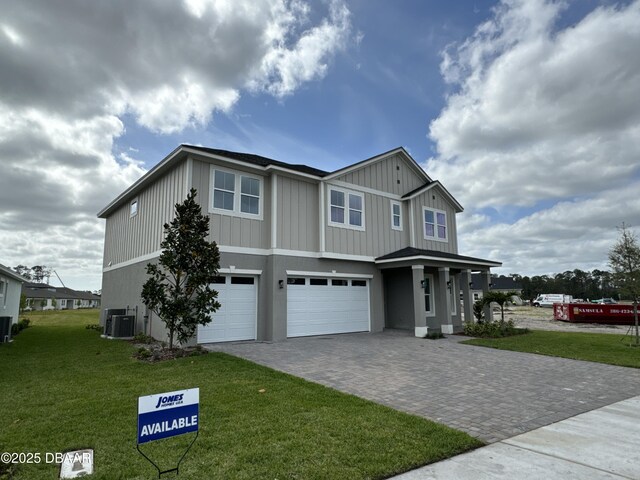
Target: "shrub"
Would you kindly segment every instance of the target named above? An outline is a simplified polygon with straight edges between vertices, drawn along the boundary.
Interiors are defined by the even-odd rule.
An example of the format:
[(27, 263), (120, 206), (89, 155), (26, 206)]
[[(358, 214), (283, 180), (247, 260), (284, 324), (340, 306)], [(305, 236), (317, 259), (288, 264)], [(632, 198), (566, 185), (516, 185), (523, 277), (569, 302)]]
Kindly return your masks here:
[(482, 299), (481, 299), (474, 301), (473, 308), (473, 314), (476, 319), (477, 322), (482, 322), (484, 318), (484, 303)]
[(20, 331), (26, 329), (30, 324), (30, 320), (27, 318), (23, 318), (18, 322), (18, 326)]
[(515, 327), (513, 321), (506, 321), (500, 320), (495, 322), (471, 323), (465, 323), (464, 328), (464, 334), (472, 337), (493, 338), (498, 338), (529, 333), (528, 329)]
[(103, 331), (103, 326), (102, 326), (99, 324), (87, 324), (85, 328), (90, 330), (92, 329), (101, 332)]
[(440, 339), (445, 337), (443, 333), (438, 331), (434, 331), (436, 332), (430, 332), (426, 334), (424, 338), (432, 340)]
[(12, 324), (11, 327), (11, 336), (13, 337), (19, 333), (20, 329), (18, 324)]
[(150, 336), (143, 333), (144, 332), (139, 332), (133, 337), (133, 341), (134, 343), (143, 344), (150, 344), (154, 342), (154, 338)]
[(135, 355), (134, 354), (135, 358), (142, 360), (145, 360), (152, 356), (152, 352), (146, 348), (144, 347), (140, 347)]

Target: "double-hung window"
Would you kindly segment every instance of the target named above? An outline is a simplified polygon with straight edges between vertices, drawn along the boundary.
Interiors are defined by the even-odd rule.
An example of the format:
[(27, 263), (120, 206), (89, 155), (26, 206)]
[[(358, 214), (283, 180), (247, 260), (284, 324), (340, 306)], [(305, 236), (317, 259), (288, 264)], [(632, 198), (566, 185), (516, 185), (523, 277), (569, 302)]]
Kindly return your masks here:
[(402, 231), (402, 225), (401, 204), (395, 201), (391, 201), (390, 206), (391, 204), (391, 229), (396, 230)]
[(262, 189), (262, 180), (258, 177), (243, 173), (224, 170), (218, 168), (212, 169), (212, 174), (211, 178), (212, 184), (212, 197), (210, 207), (210, 212), (220, 213), (237, 216), (253, 218), (256, 217), (261, 218), (262, 203), (261, 199)]
[(448, 239), (446, 212), (425, 207), (423, 210), (424, 214), (424, 238), (428, 240), (447, 241)]
[(260, 186), (260, 182), (258, 179), (251, 177), (241, 176), (241, 201), (240, 210), (241, 212), (255, 215), (259, 215)]
[(216, 209), (228, 210), (233, 211), (235, 202), (235, 174), (219, 170), (214, 170), (214, 183), (213, 206)]
[(340, 189), (330, 188), (329, 193), (329, 224), (333, 226), (364, 230), (364, 198), (363, 194), (341, 190)]

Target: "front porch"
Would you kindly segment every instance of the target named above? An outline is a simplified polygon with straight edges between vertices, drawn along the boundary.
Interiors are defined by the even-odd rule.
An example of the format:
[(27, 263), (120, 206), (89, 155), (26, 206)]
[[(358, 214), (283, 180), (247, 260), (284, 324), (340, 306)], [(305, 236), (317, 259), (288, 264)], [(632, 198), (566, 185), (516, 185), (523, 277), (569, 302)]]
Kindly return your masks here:
[[(491, 267), (502, 266), (499, 262), (441, 252), (411, 248), (406, 248), (399, 251), (376, 259), (376, 263), (383, 273), (385, 302), (385, 327), (413, 330), (416, 337), (423, 337), (429, 333), (441, 332), (447, 334), (460, 333), (463, 329), (463, 321), (473, 321), (473, 300), (471, 291), (480, 289), (485, 293), (490, 290), (491, 278)], [(473, 285), (471, 277), (471, 273), (480, 272), (480, 285)], [(485, 309), (485, 318), (491, 319), (491, 310), (488, 305)], [(462, 303), (459, 299), (462, 291)]]

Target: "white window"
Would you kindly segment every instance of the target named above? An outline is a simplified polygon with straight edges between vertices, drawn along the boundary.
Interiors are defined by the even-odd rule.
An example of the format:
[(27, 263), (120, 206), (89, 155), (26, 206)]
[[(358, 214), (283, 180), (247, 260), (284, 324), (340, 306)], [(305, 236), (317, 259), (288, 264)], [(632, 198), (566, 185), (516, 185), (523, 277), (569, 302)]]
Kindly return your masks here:
[(390, 206), (391, 204), (391, 227), (393, 230), (397, 230), (401, 231), (403, 229), (402, 224), (401, 204), (395, 201), (391, 201)]
[(130, 202), (130, 217), (137, 215), (138, 211), (138, 198), (136, 198)]
[(230, 171), (218, 167), (212, 168), (211, 183), (210, 212), (243, 217), (262, 219), (262, 180), (260, 177), (238, 172)]
[(424, 238), (428, 240), (444, 241), (445, 243), (448, 239), (447, 225), (446, 216), (446, 212), (425, 207), (423, 208), (424, 218)]
[(424, 278), (425, 305), (426, 316), (435, 316), (434, 294), (433, 277), (432, 275), (425, 275)]
[(241, 206), (240, 208), (241, 212), (257, 215), (259, 214), (260, 186), (260, 181), (256, 178), (241, 176)]
[(350, 228), (360, 230), (364, 230), (364, 198), (363, 194), (342, 190), (334, 188), (330, 188), (329, 195), (329, 225), (339, 227)]
[(8, 282), (1, 278), (0, 279), (0, 304), (4, 307), (6, 307), (6, 300), (7, 296)]
[(213, 205), (214, 209), (228, 210), (233, 211), (234, 209), (235, 185), (235, 174), (224, 171), (216, 170), (214, 172), (214, 184)]

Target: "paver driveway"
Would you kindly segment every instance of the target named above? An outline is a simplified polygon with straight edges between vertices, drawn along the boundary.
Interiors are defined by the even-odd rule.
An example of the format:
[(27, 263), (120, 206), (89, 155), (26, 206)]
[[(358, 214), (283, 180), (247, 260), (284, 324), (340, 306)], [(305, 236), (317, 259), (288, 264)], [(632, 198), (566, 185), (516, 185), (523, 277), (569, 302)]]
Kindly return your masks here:
[(407, 412), (423, 416), (461, 430), (489, 442), (495, 442), (600, 407), (640, 394), (640, 370), (594, 363), (458, 344), (463, 337), (452, 336), (436, 341), (415, 338), (405, 332), (386, 331), (374, 334), (354, 334), (299, 338), (276, 343), (210, 344), (207, 348), (228, 353)]

